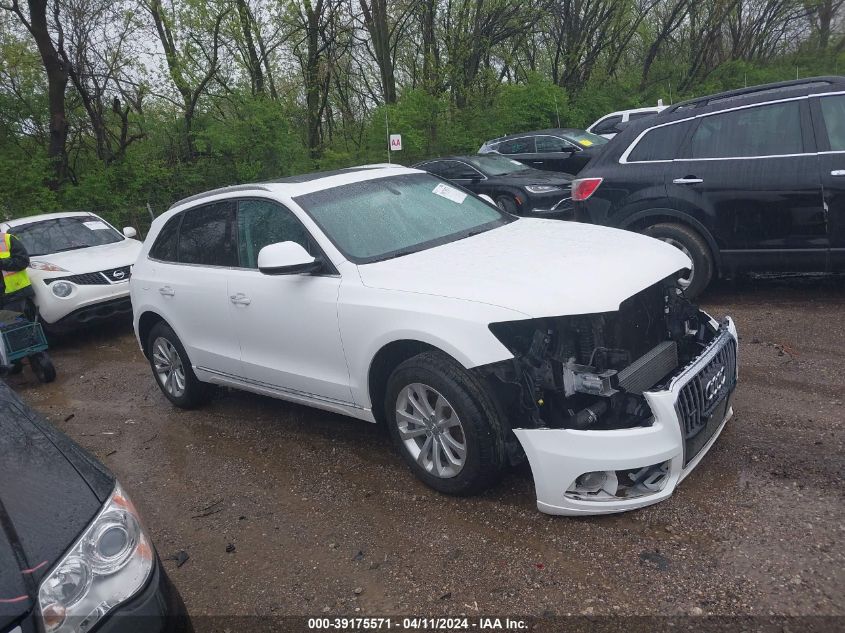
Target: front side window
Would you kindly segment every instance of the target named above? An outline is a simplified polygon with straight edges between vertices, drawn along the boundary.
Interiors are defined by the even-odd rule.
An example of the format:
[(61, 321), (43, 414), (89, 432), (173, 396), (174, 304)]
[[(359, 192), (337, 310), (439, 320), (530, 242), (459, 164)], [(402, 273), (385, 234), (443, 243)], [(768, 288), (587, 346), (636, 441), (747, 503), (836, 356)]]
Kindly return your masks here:
[(185, 212), (179, 231), (178, 250), (178, 258), (180, 263), (216, 266), (234, 267), (238, 265), (237, 249), (235, 244), (234, 203), (229, 200), (193, 208)]
[(572, 150), (572, 145), (560, 138), (552, 136), (537, 136), (536, 141), (537, 153), (545, 153), (562, 152), (566, 150)]
[(13, 227), (8, 231), (21, 241), (30, 256), (38, 256), (120, 242), (125, 238), (109, 225), (96, 216), (86, 215), (48, 219)]
[(534, 137), (525, 137), (523, 138), (510, 140), (501, 142), (498, 149), (499, 153), (512, 155), (516, 154), (535, 153), (535, 148)]
[(833, 151), (845, 151), (845, 95), (834, 95), (836, 96), (823, 97), (820, 99), (822, 115), (824, 120), (827, 131), (830, 148)]
[(448, 168), (445, 172), (445, 178), (449, 179), (462, 180), (482, 179), (482, 175), (472, 167), (460, 161), (449, 161)]
[(514, 220), (490, 205), (428, 174), (406, 174), (353, 183), (300, 196), (294, 199), (314, 220), (327, 236), (349, 260), (361, 264), (396, 257), (460, 239), (507, 224)]
[(439, 176), (444, 177), (448, 167), (447, 163), (443, 161), (433, 161), (419, 166), (419, 170), (420, 169)]
[(257, 260), (260, 250), (268, 245), (281, 242), (292, 241), (301, 245), (314, 256), (315, 253), (308, 232), (294, 215), (287, 209), (278, 204), (268, 200), (241, 200), (238, 205), (238, 246), (240, 267), (257, 269)]
[(702, 117), (698, 126), (691, 140), (690, 158), (720, 158), (766, 156), (802, 153), (804, 151), (801, 127), (800, 106), (798, 100), (768, 105), (748, 108)]

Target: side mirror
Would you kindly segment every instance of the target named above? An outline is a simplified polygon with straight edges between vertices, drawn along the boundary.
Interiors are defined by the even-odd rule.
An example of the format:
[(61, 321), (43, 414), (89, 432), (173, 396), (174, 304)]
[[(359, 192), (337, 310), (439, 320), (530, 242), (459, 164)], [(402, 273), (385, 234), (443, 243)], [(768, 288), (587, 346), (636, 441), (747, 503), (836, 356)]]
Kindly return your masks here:
[(310, 255), (299, 243), (289, 241), (267, 245), (259, 251), (257, 263), (259, 271), (267, 275), (284, 275), (316, 272), (322, 268), (322, 261)]
[(136, 238), (137, 236), (137, 232), (135, 228), (131, 227), (124, 227), (122, 231), (123, 235), (127, 238)]

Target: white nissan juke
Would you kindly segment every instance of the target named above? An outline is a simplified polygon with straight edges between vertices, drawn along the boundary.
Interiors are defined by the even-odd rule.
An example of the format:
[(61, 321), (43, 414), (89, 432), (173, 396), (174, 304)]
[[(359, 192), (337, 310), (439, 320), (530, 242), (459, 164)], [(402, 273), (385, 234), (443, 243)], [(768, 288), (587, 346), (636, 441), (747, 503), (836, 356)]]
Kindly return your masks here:
[(676, 281), (691, 261), (674, 246), (630, 232), (584, 224), (510, 216), (482, 199), (426, 173), (399, 167), (369, 166), (220, 189), (183, 200), (154, 221), (130, 282), (136, 334), (163, 394), (178, 407), (194, 407), (206, 401), (214, 385), (234, 387), (386, 424), (402, 456), (416, 476), (437, 491), (467, 496), (493, 484), (506, 466), (529, 460), (540, 510), (554, 514), (594, 514), (629, 510), (666, 499), (701, 460), (732, 415), (731, 399), (737, 380), (737, 332), (730, 317), (718, 322), (685, 299)]
[(49, 332), (62, 332), (78, 327), (128, 316), (131, 312), (128, 283), (133, 265), (141, 249), (141, 243), (135, 238), (136, 230), (129, 227), (120, 232), (100, 217), (86, 212), (45, 214), (15, 219), (0, 224), (0, 230), (10, 233), (22, 242), (30, 257), (28, 273), (35, 295), (35, 301), (42, 323)]

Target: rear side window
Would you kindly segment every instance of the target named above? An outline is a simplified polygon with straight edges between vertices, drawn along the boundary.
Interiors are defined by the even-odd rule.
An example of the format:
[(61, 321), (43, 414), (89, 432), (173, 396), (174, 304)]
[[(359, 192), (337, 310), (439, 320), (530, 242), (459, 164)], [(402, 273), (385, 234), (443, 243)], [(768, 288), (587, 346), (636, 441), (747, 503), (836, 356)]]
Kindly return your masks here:
[(622, 115), (617, 115), (615, 116), (609, 117), (599, 122), (591, 131), (595, 134), (614, 134), (620, 131), (619, 127), (618, 127), (622, 120)]
[(691, 140), (690, 158), (724, 158), (796, 154), (804, 152), (801, 127), (800, 106), (798, 101), (787, 102), (743, 109), (702, 117), (698, 126)]
[(536, 139), (536, 144), (537, 152), (561, 152), (567, 149), (571, 150), (573, 145), (557, 137), (549, 136), (538, 136)]
[(671, 160), (675, 157), (677, 150), (685, 135), (690, 122), (684, 121), (675, 124), (654, 128), (646, 132), (628, 156), (627, 162), (639, 162), (665, 160)]
[(178, 256), (180, 263), (233, 267), (238, 266), (238, 258), (235, 241), (234, 209), (235, 205), (232, 201), (224, 201), (195, 208), (185, 212), (179, 231)]
[(845, 94), (820, 98), (820, 101), (822, 114), (829, 139), (830, 150), (835, 151), (845, 151)]
[(525, 137), (518, 139), (510, 140), (501, 142), (498, 149), (499, 153), (506, 154), (514, 154), (535, 153), (535, 146), (534, 137)]
[(419, 168), (436, 175), (441, 176), (445, 173), (446, 168), (446, 164), (442, 161), (436, 161), (422, 164)]
[(257, 269), (258, 254), (263, 247), (279, 242), (292, 241), (298, 243), (313, 255), (317, 254), (306, 230), (297, 218), (286, 208), (267, 200), (242, 200), (238, 206), (238, 236), (240, 267)]
[(182, 214), (177, 214), (169, 219), (159, 233), (149, 253), (150, 257), (161, 261), (170, 262), (177, 262), (177, 251), (178, 229), (182, 218)]

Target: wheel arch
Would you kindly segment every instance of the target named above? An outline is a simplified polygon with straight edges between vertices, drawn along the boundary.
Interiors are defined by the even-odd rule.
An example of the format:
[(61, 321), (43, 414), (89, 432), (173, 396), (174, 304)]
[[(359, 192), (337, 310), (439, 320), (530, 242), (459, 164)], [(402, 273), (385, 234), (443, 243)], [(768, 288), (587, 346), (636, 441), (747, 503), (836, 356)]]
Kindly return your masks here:
[(138, 320), (138, 325), (137, 329), (139, 342), (144, 355), (148, 358), (147, 340), (152, 329), (158, 322), (163, 322), (172, 328), (165, 318), (156, 312), (151, 310), (147, 310), (141, 314)]
[(711, 231), (701, 222), (690, 215), (671, 208), (655, 208), (637, 212), (626, 218), (623, 222), (619, 224), (619, 228), (639, 232), (653, 225), (665, 222), (675, 223), (684, 225), (698, 232), (706, 242), (711, 252), (715, 266), (714, 274), (718, 274), (721, 268), (721, 256), (720, 249)]
[(367, 378), (367, 386), (370, 399), (371, 410), (377, 423), (382, 425), (385, 421), (385, 413), (382, 406), (386, 394), (387, 382), (393, 370), (406, 360), (426, 351), (438, 351), (446, 353), (441, 349), (423, 341), (412, 339), (398, 339), (383, 345), (376, 353), (370, 363)]

